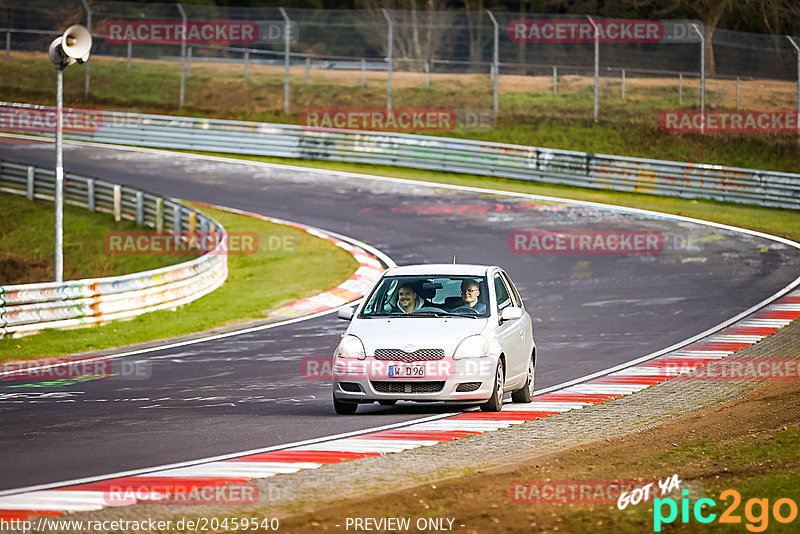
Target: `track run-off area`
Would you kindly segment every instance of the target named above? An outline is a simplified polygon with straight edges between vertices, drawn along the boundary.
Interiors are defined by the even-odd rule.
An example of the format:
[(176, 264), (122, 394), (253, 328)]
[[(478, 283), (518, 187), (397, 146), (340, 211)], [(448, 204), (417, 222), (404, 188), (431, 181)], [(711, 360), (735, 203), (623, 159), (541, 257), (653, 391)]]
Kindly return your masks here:
[[(533, 319), (538, 353), (536, 390), (547, 390), (663, 351), (729, 320), (796, 284), (800, 273), (800, 249), (791, 242), (747, 231), (634, 209), (526, 195), (168, 152), (65, 142), (66, 171), (130, 185), (165, 196), (231, 207), (319, 228), (354, 238), (380, 250), (398, 264), (453, 262), (502, 265), (515, 282)], [(143, 381), (100, 380), (53, 386), (0, 382), (0, 431), (2, 435), (0, 495), (118, 473), (157, 471), (165, 466), (256, 450), (279, 449), (331, 436), (398, 426), (455, 412), (451, 405), (401, 403), (394, 407), (362, 406), (355, 417), (334, 415), (329, 381), (303, 379), (303, 358), (330, 356), (347, 324), (328, 314), (231, 336), (122, 356), (131, 361), (147, 359), (153, 374)], [(612, 251), (563, 250), (529, 239), (547, 232), (569, 232), (594, 239), (612, 234), (655, 236), (655, 247)], [(53, 143), (0, 135), (0, 159), (44, 166), (53, 165)]]

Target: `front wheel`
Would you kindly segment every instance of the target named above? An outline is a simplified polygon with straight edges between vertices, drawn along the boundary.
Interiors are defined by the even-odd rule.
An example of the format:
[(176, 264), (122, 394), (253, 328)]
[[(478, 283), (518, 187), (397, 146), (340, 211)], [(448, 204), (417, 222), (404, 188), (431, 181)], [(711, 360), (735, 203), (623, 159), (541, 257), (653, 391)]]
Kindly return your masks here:
[(529, 363), (527, 373), (527, 379), (525, 385), (520, 389), (512, 392), (512, 401), (516, 403), (531, 403), (534, 391), (535, 366), (534, 361), (534, 356), (532, 353)]
[(494, 387), (492, 394), (489, 400), (480, 406), (481, 411), (488, 412), (497, 412), (502, 411), (504, 390), (504, 372), (502, 360), (499, 360), (497, 366)]
[(356, 413), (358, 407), (358, 403), (339, 401), (334, 395), (333, 401), (335, 412), (340, 415), (352, 415)]

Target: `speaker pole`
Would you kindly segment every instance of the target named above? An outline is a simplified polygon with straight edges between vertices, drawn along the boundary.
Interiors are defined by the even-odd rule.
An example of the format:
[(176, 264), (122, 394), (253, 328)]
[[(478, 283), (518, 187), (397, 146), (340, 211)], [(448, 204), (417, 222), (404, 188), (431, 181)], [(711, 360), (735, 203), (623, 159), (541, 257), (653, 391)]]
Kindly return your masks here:
[(54, 194), (55, 214), (55, 233), (54, 237), (55, 245), (55, 257), (54, 261), (55, 269), (55, 282), (63, 282), (63, 148), (62, 144), (63, 130), (63, 67), (60, 65), (56, 65), (57, 78), (56, 103), (57, 116), (56, 125), (56, 169)]

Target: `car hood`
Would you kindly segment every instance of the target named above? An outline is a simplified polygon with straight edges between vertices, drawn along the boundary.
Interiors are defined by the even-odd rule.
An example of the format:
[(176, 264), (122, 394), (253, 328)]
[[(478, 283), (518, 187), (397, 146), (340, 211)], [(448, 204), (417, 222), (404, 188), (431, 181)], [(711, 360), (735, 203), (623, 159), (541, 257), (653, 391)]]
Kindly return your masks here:
[(487, 318), (381, 318), (357, 319), (348, 332), (360, 338), (363, 343), (367, 356), (373, 356), (376, 349), (400, 349), (406, 352), (413, 352), (419, 349), (443, 349), (445, 356), (451, 356), (460, 342), (466, 337), (482, 333), (488, 322)]

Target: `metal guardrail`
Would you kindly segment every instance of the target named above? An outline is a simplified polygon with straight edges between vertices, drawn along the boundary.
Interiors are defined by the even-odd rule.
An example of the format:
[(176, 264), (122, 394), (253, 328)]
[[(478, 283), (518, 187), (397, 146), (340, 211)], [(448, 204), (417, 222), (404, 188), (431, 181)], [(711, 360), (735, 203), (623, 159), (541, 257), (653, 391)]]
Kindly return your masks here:
[[(292, 125), (99, 111), (92, 111), (93, 119), (72, 122), (83, 126), (64, 135), (73, 139), (148, 147), (377, 164), (545, 182), (589, 188), (725, 201), (795, 209), (800, 209), (800, 174), (636, 158), (422, 135), (310, 128)], [(41, 115), (53, 112), (48, 108), (0, 102), (0, 129), (35, 130), (36, 124), (46, 125)], [(47, 134), (46, 127), (36, 130)]]
[[(129, 187), (67, 173), (64, 182), (64, 202), (92, 211), (113, 214), (116, 220), (127, 219), (158, 230), (187, 233), (210, 232), (223, 236), (215, 249), (195, 259), (163, 268), (120, 276), (57, 282), (0, 286), (0, 336), (29, 334), (48, 328), (63, 328), (104, 323), (162, 309), (172, 309), (197, 299), (222, 285), (227, 276), (227, 257), (224, 253), (224, 227), (211, 217), (173, 201)], [(53, 200), (55, 176), (54, 170), (0, 160), (0, 191), (24, 195), (31, 199)]]

